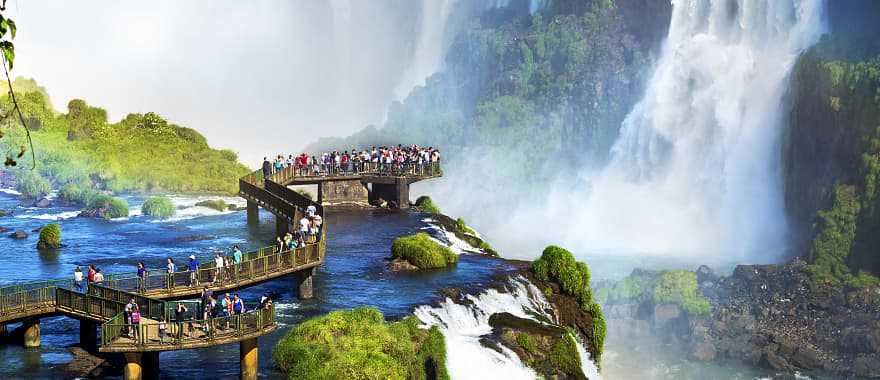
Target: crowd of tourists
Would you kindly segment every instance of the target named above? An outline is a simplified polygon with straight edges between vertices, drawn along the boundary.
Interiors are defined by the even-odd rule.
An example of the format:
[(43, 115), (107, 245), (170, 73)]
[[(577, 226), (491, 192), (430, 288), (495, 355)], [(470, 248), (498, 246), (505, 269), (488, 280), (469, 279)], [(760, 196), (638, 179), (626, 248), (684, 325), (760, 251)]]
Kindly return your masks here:
[(305, 152), (298, 155), (289, 154), (286, 158), (283, 154), (277, 154), (271, 162), (268, 157), (264, 157), (262, 167), (263, 177), (268, 177), (287, 168), (294, 168), (294, 174), (302, 176), (345, 175), (367, 172), (382, 173), (424, 175), (433, 173), (440, 161), (440, 151), (432, 147), (421, 147), (417, 145), (405, 146), (400, 145), (396, 147), (374, 146), (369, 149), (355, 149), (343, 151), (324, 152), (315, 156)]
[(321, 216), (316, 213), (316, 207), (313, 205), (308, 206), (306, 214), (298, 222), (298, 226), (291, 231), (276, 237), (275, 252), (281, 252), (305, 247), (308, 244), (313, 244), (321, 240), (321, 235), (323, 224), (323, 220)]

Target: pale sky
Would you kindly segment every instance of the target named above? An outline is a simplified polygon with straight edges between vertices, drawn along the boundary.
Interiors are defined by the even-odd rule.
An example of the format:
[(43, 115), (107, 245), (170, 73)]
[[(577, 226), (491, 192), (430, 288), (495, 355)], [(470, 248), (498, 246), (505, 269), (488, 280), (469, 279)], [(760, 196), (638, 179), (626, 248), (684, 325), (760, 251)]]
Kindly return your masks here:
[(370, 123), (379, 124), (411, 57), (420, 15), (420, 1), (361, 1), (353, 0), (303, 1), (268, 0), (247, 2), (224, 0), (122, 2), (114, 1), (9, 0), (7, 13), (18, 25), (14, 76), (32, 77), (48, 90), (55, 108), (65, 112), (67, 101), (76, 97), (108, 110), (112, 122), (131, 112), (156, 112), (173, 122), (203, 132), (212, 146), (237, 150), (244, 162), (253, 166), (266, 154), (293, 152), (320, 136), (347, 135)]

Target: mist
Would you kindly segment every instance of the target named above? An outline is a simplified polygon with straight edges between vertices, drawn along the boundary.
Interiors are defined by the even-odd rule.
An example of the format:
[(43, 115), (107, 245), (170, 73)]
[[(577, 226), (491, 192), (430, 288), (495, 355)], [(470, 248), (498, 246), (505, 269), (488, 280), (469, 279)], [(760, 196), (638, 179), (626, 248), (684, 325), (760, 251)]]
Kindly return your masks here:
[(14, 76), (32, 77), (48, 90), (55, 109), (64, 112), (68, 101), (77, 97), (107, 110), (112, 122), (134, 112), (156, 112), (172, 122), (203, 132), (212, 146), (237, 150), (243, 163), (254, 166), (267, 154), (295, 152), (319, 137), (349, 134), (369, 124), (381, 124), (390, 100), (400, 97), (440, 67), (443, 54), (446, 19), (454, 2), (378, 1), (293, 1), (271, 0), (244, 3), (225, 0), (127, 2), (103, 1), (78, 2), (13, 0), (8, 3), (8, 14), (18, 25)]

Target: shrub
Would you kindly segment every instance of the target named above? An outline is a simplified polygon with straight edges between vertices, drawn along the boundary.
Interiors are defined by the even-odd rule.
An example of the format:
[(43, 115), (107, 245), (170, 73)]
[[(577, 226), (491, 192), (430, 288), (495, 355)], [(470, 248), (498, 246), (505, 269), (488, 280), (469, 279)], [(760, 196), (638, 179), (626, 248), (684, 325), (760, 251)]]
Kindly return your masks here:
[(710, 306), (707, 299), (700, 294), (695, 273), (684, 270), (671, 270), (662, 272), (653, 290), (653, 298), (655, 303), (669, 303), (678, 305), (688, 313), (692, 315), (703, 315), (709, 312)]
[(163, 219), (171, 217), (176, 213), (176, 208), (172, 203), (170, 199), (166, 197), (160, 196), (158, 197), (153, 197), (146, 199), (141, 207), (142, 213), (145, 215)]
[(53, 249), (61, 247), (61, 230), (59, 224), (49, 224), (41, 228), (37, 245), (37, 249)]
[(102, 194), (98, 191), (87, 187), (83, 188), (76, 184), (68, 183), (59, 189), (59, 199), (71, 203), (87, 206), (94, 203), (95, 199)]
[(570, 334), (566, 334), (564, 337), (556, 341), (550, 349), (548, 357), (550, 362), (554, 368), (557, 368), (567, 374), (573, 374), (582, 373), (580, 358), (574, 338)]
[(219, 211), (226, 211), (228, 208), (228, 204), (220, 198), (216, 200), (209, 200), (197, 202), (195, 205), (198, 206), (210, 208)]
[(465, 220), (462, 218), (458, 218), (456, 221), (456, 225), (459, 231), (463, 233), (468, 233), (474, 235), (476, 235), (475, 231), (466, 225)]
[(437, 268), (443, 268), (457, 263), (458, 257), (448, 248), (434, 241), (425, 233), (417, 233), (417, 234), (396, 238), (392, 244), (392, 257), (397, 258), (405, 259), (414, 265), (422, 269)]
[(421, 210), (429, 213), (440, 214), (441, 212), (440, 210), (429, 196), (420, 196), (416, 201), (415, 205)]
[(542, 281), (554, 281), (560, 284), (564, 293), (575, 296), (583, 308), (592, 303), (592, 296), (590, 288), (590, 276), (589, 269), (584, 263), (576, 261), (572, 253), (558, 246), (548, 246), (543, 252), (541, 258), (532, 262), (532, 270), (536, 277)]
[(90, 201), (86, 206), (87, 210), (106, 209), (105, 218), (116, 218), (127, 217), (129, 214), (128, 206), (127, 202), (123, 199), (103, 194), (99, 194), (92, 199)]
[(442, 335), (436, 328), (426, 331), (418, 329), (418, 320), (412, 317), (393, 323), (386, 323), (381, 313), (374, 308), (359, 308), (351, 310), (337, 311), (305, 321), (292, 329), (275, 346), (274, 357), (277, 366), (288, 373), (289, 379), (425, 379), (425, 362), (435, 362), (439, 379), (448, 379), (445, 366), (445, 346)]
[(24, 196), (30, 198), (38, 198), (51, 192), (51, 184), (36, 171), (28, 170), (20, 170), (16, 176), (17, 190)]

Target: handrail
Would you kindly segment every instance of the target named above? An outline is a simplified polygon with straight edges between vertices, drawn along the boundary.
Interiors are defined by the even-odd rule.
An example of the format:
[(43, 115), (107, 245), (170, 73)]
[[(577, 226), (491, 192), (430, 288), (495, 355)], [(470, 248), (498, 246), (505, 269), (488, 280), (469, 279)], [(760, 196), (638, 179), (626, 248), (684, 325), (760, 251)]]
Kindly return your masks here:
[[(289, 166), (273, 173), (266, 179), (283, 185), (298, 178), (310, 179), (331, 178), (361, 175), (407, 177), (433, 177), (442, 175), (442, 170), (439, 161), (424, 163), (384, 163), (362, 162), (351, 162), (348, 167), (324, 164), (319, 164), (319, 170), (315, 170), (311, 165), (307, 167)], [(245, 177), (251, 179), (256, 179), (257, 171)], [(264, 175), (259, 169), (259, 178)], [(258, 186), (259, 184), (251, 182)]]

